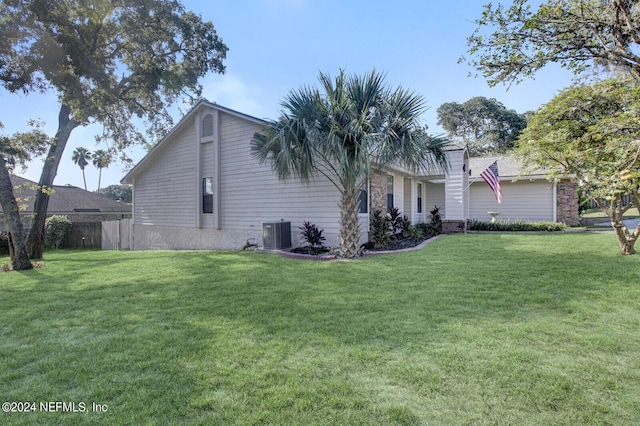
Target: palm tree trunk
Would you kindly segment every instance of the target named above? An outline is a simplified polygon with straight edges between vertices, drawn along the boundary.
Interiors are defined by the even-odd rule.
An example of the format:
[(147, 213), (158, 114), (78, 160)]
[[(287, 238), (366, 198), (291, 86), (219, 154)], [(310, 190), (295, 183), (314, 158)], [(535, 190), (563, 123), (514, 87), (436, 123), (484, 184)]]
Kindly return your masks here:
[(0, 204), (3, 210), (8, 233), (9, 233), (9, 249), (11, 260), (13, 270), (26, 270), (34, 268), (29, 258), (24, 236), (24, 229), (20, 217), (19, 208), (14, 195), (9, 172), (6, 167), (6, 163), (4, 159), (0, 158)]
[(102, 168), (100, 166), (99, 171), (99, 179), (97, 191), (99, 193), (101, 185), (101, 172)]
[(43, 166), (33, 209), (34, 214), (27, 237), (27, 246), (30, 259), (41, 259), (45, 241), (45, 223), (50, 193), (47, 189), (51, 188), (53, 184), (61, 158), (71, 133), (80, 123), (70, 118), (71, 110), (69, 106), (62, 104), (60, 108), (58, 129)]
[(84, 184), (84, 188), (86, 192), (87, 191), (87, 187), (86, 178), (84, 167), (82, 170)]
[(359, 247), (360, 233), (360, 226), (358, 214), (358, 191), (353, 188), (348, 188), (341, 192), (341, 200), (339, 205), (341, 213), (340, 224), (340, 249), (342, 257), (347, 258), (353, 258), (357, 256)]

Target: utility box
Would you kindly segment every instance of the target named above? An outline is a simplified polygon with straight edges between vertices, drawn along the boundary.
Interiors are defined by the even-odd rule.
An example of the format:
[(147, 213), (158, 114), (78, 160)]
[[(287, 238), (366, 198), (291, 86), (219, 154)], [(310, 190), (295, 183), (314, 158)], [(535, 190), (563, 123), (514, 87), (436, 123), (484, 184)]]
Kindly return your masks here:
[(263, 240), (263, 246), (265, 250), (273, 250), (286, 249), (291, 247), (291, 227), (290, 222), (279, 221), (279, 222), (262, 222)]

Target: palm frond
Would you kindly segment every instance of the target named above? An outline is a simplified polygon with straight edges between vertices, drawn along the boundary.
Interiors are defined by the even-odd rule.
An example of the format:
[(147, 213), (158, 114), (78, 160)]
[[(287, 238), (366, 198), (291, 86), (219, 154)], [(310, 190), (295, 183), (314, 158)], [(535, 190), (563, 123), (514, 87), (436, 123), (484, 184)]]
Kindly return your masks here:
[(273, 169), (282, 180), (296, 175), (307, 182), (315, 171), (329, 177), (340, 190), (370, 175), (372, 163), (379, 167), (392, 163), (401, 164), (413, 169), (433, 169), (437, 167), (447, 167), (445, 148), (448, 142), (444, 138), (429, 136), (420, 125), (419, 118), (426, 109), (426, 103), (421, 96), (400, 87), (391, 91), (385, 84), (385, 75), (374, 71), (362, 76), (348, 75), (342, 69), (335, 78), (324, 72), (319, 75), (320, 89), (304, 86), (289, 93), (283, 100), (280, 118), (266, 126), (264, 130), (255, 135), (252, 144), (253, 155), (262, 163), (270, 162)]

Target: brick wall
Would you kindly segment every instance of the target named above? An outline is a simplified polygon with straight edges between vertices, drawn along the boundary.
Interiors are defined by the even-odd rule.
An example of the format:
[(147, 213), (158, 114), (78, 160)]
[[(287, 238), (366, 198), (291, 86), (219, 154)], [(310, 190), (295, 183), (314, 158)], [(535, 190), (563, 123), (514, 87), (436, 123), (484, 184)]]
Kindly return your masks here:
[(386, 214), (387, 210), (387, 174), (379, 171), (375, 171), (370, 180), (370, 212), (372, 217), (374, 212), (378, 210)]
[(558, 181), (557, 186), (557, 221), (570, 225), (576, 225), (580, 223), (579, 210), (579, 203), (577, 191), (578, 185), (574, 182), (566, 181)]
[(444, 234), (459, 233), (466, 232), (468, 228), (467, 220), (442, 220), (442, 233)]

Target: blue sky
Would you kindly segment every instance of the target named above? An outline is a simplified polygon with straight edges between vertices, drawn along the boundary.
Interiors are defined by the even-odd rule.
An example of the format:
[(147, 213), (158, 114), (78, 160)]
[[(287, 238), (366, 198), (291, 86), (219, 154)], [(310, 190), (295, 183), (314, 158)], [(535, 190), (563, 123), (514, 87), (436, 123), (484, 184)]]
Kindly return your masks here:
[[(290, 90), (305, 85), (316, 85), (319, 71), (335, 75), (341, 68), (350, 73), (362, 74), (375, 69), (386, 74), (386, 82), (393, 87), (400, 85), (424, 96), (429, 107), (422, 119), (432, 133), (443, 133), (437, 125), (436, 109), (444, 102), (463, 102), (474, 96), (496, 98), (508, 108), (521, 112), (536, 109), (553, 98), (559, 91), (571, 83), (572, 74), (556, 66), (548, 67), (529, 80), (507, 89), (503, 86), (489, 88), (484, 79), (468, 77), (475, 70), (457, 61), (466, 51), (466, 39), (475, 29), (474, 20), (481, 16), (483, 0), (462, 0), (454, 3), (430, 0), (397, 0), (393, 2), (373, 0), (220, 0), (213, 2), (198, 0), (182, 0), (185, 7), (213, 22), (219, 35), (229, 47), (225, 75), (211, 74), (203, 78), (204, 97), (221, 105), (261, 118), (277, 118), (281, 100)], [(55, 93), (25, 96), (8, 93), (0, 89), (0, 121), (5, 125), (4, 134), (26, 129), (27, 119), (38, 118), (46, 122), (49, 133), (54, 135), (57, 122), (58, 103)], [(91, 150), (97, 149), (93, 136), (102, 130), (99, 125), (73, 130), (54, 184), (83, 186), (81, 170), (71, 160), (71, 153), (77, 146), (84, 146)], [(102, 186), (118, 183), (125, 173), (119, 163), (103, 170)], [(39, 178), (42, 162), (38, 158), (21, 175), (36, 182)], [(96, 190), (98, 181), (98, 171), (89, 165), (86, 169), (88, 190)], [(136, 161), (140, 160), (146, 151), (137, 147), (128, 153)], [(176, 112), (175, 122), (181, 118)]]

